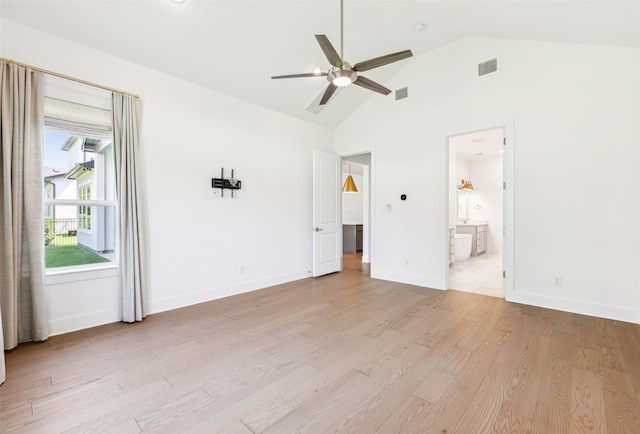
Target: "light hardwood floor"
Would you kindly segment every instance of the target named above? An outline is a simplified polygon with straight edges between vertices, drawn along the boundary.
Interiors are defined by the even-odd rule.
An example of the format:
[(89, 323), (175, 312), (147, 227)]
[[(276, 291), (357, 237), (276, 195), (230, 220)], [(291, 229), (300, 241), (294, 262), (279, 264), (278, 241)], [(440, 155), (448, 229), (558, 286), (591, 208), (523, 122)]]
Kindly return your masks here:
[(138, 324), (114, 324), (51, 338), (45, 343), (22, 345), (7, 354), (8, 381), (0, 389), (0, 431), (38, 433), (80, 432), (147, 433), (328, 433), (332, 432), (375, 433), (640, 433), (640, 331), (637, 325), (509, 303), (499, 298), (455, 291), (440, 291), (370, 279), (355, 255), (347, 257), (343, 273), (299, 281), (199, 305), (150, 316)]

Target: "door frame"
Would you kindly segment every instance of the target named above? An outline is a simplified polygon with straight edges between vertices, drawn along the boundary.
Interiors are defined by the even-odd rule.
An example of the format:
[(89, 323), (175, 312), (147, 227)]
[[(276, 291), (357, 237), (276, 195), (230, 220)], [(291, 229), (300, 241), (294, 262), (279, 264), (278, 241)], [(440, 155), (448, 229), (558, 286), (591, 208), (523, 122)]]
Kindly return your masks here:
[(445, 263), (446, 289), (449, 290), (449, 263), (448, 252), (450, 242), (448, 237), (451, 213), (450, 194), (450, 149), (449, 142), (451, 137), (476, 132), (498, 129), (502, 128), (505, 141), (503, 145), (503, 172), (502, 177), (503, 183), (502, 224), (503, 228), (502, 247), (503, 279), (503, 295), (506, 301), (513, 300), (514, 290), (514, 234), (515, 230), (514, 211), (514, 193), (515, 189), (514, 174), (514, 127), (512, 122), (498, 123), (493, 127), (475, 128), (466, 130), (460, 129), (460, 132), (450, 134), (445, 137), (445, 161), (446, 165), (445, 178), (447, 205), (445, 209), (445, 224), (446, 232), (444, 250), (447, 259)]
[[(369, 155), (369, 164), (364, 166), (364, 172), (368, 172), (368, 176), (363, 176), (363, 182), (368, 193), (363, 199), (363, 230), (366, 235), (363, 240), (363, 263), (369, 263), (370, 275), (374, 276), (375, 259), (375, 212), (372, 211), (375, 209), (375, 154), (373, 150), (363, 150), (357, 152), (341, 154), (341, 163), (350, 162), (348, 158), (361, 155)], [(358, 164), (363, 164), (356, 161), (352, 161)], [(367, 249), (367, 255), (364, 254)]]

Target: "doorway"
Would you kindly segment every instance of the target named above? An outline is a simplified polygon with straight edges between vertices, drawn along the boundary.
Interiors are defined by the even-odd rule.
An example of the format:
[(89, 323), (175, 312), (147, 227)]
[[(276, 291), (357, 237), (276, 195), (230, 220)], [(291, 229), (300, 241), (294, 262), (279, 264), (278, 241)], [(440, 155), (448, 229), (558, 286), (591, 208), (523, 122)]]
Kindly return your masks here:
[(371, 152), (352, 155), (342, 157), (342, 187), (350, 175), (357, 191), (342, 191), (343, 256), (343, 263), (345, 268), (358, 268), (369, 274), (369, 266), (371, 259), (370, 237), (371, 231), (370, 201), (371, 193), (370, 187), (371, 183), (370, 171), (371, 163)]
[(448, 288), (463, 291), (504, 298), (503, 277), (503, 241), (504, 166), (504, 157), (505, 129), (500, 127), (455, 135), (448, 137), (449, 181), (449, 216), (450, 250), (448, 254)]

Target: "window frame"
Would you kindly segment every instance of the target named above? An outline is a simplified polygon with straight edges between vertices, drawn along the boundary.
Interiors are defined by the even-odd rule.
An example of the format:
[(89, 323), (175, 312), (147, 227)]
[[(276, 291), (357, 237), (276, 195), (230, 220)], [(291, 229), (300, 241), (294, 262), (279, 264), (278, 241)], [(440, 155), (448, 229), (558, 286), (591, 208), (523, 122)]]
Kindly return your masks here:
[[(76, 207), (77, 223), (77, 231), (87, 234), (91, 234), (93, 224), (89, 219), (88, 224), (89, 228), (81, 228), (80, 223), (80, 214), (82, 206), (87, 208), (87, 218), (92, 219), (92, 214), (91, 207), (109, 208), (113, 208), (113, 259), (107, 262), (56, 267), (49, 268), (45, 266), (45, 276), (58, 275), (68, 273), (83, 272), (113, 268), (119, 268), (119, 252), (120, 248), (119, 237), (120, 226), (117, 196), (115, 192), (116, 186), (115, 169), (111, 172), (114, 178), (109, 181), (113, 190), (113, 199), (91, 199), (81, 198), (81, 190), (87, 186), (92, 197), (94, 189), (92, 180), (87, 180), (76, 186), (76, 195), (79, 199), (60, 199), (47, 197), (45, 183), (42, 203), (44, 208), (44, 217), (48, 217), (48, 207), (55, 209), (58, 206), (69, 206)], [(44, 132), (49, 132), (74, 136), (79, 136), (74, 131), (65, 132), (58, 129), (48, 128), (45, 123)], [(45, 167), (46, 163), (43, 152), (42, 166)], [(111, 153), (114, 153), (112, 141), (108, 146), (111, 148)]]
[[(91, 233), (91, 206), (83, 205), (78, 205), (78, 223), (77, 228), (87, 233)], [(91, 182), (89, 181), (81, 185), (78, 185), (78, 197), (80, 201), (86, 200), (87, 201), (91, 201)]]

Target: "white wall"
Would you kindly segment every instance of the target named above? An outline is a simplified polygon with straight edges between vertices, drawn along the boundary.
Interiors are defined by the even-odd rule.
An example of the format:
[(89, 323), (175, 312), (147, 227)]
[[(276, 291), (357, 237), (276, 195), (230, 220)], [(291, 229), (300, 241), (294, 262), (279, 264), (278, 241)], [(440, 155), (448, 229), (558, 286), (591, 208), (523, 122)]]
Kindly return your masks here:
[[(330, 130), (291, 118), (62, 39), (32, 29), (2, 18), (0, 38), (0, 56), (83, 79), (139, 94), (143, 104), (141, 159), (148, 218), (144, 228), (150, 249), (148, 311), (152, 313), (306, 277), (311, 269), (311, 186), (312, 148), (331, 150), (333, 134)], [(97, 274), (81, 273), (77, 276), (48, 276), (47, 281), (51, 330), (53, 334), (119, 320), (118, 276), (103, 270)], [(232, 167), (243, 186), (237, 199), (214, 197), (210, 179), (219, 176), (222, 166), (228, 175)]]
[[(631, 48), (485, 39), (465, 39), (413, 59), (386, 85), (391, 88), (410, 87), (409, 98), (397, 101), (375, 95), (336, 130), (336, 150), (341, 153), (357, 153), (364, 142), (376, 152), (374, 211), (375, 217), (372, 276), (446, 289), (446, 248), (448, 189), (446, 139), (448, 135), (505, 126), (508, 209), (506, 242), (513, 247), (511, 265), (507, 264), (509, 300), (635, 322), (640, 322), (640, 278), (635, 270), (640, 262), (639, 235), (619, 229), (640, 215), (640, 196), (628, 194), (640, 160), (640, 86), (640, 49)], [(498, 72), (478, 78), (477, 63), (498, 57)], [(401, 204), (397, 198), (401, 190), (414, 199)], [(563, 287), (553, 286), (554, 276), (563, 276)], [(385, 203), (393, 204), (391, 213), (384, 210)]]

